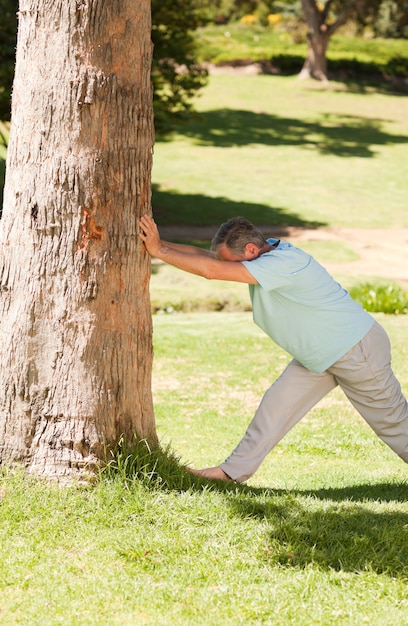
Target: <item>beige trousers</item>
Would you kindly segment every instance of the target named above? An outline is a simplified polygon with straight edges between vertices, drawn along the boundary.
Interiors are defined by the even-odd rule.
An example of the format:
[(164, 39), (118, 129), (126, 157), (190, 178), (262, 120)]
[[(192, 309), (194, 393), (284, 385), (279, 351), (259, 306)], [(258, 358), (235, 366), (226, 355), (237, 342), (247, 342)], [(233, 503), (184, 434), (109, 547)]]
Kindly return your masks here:
[(402, 393), (400, 385), (391, 368), (391, 348), (387, 334), (376, 321), (373, 326), (361, 341), (323, 373), (314, 373), (306, 369), (297, 360), (292, 360), (282, 374), (266, 392), (256, 413), (243, 438), (231, 455), (220, 467), (231, 478), (238, 481), (244, 481), (254, 474), (267, 454), (302, 417), (331, 390), (339, 385), (353, 405), (380, 438), (408, 464), (408, 403)]

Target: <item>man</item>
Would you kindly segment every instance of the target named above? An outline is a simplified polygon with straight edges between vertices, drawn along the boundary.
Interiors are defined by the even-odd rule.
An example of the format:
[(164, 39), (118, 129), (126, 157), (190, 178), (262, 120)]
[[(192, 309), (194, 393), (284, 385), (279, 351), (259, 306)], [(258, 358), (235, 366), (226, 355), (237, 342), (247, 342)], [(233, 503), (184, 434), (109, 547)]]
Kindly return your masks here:
[(391, 349), (387, 334), (371, 315), (362, 309), (313, 257), (289, 243), (273, 239), (266, 240), (260, 230), (244, 218), (234, 218), (220, 226), (212, 242), (211, 252), (190, 246), (161, 241), (157, 227), (153, 219), (146, 215), (141, 218), (140, 237), (151, 255), (188, 272), (210, 279), (219, 279), (248, 283), (252, 302), (254, 321), (280, 346), (294, 357), (285, 370), (264, 395), (260, 405), (243, 438), (231, 455), (217, 467), (189, 471), (204, 477), (225, 480), (244, 481), (254, 474), (265, 457), (282, 438), (313, 406), (339, 384), (352, 404), (382, 440), (408, 463), (408, 404), (391, 368)]

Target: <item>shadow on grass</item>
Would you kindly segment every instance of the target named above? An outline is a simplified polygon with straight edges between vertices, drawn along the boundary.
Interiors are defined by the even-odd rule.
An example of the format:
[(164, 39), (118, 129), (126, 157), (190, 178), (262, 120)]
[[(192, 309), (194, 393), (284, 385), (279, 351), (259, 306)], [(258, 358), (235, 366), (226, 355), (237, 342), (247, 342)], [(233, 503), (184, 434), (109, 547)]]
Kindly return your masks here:
[(377, 512), (366, 504), (354, 502), (355, 493), (369, 495), (372, 489), (377, 493), (383, 487), (394, 491), (394, 497), (397, 501), (406, 500), (407, 485), (405, 485), (405, 499), (402, 486), (389, 484), (381, 486), (372, 486), (368, 485), (344, 490), (344, 500), (340, 502), (328, 501), (317, 503), (315, 498), (299, 499), (300, 492), (277, 493), (262, 503), (253, 503), (241, 495), (232, 502), (233, 511), (246, 519), (253, 517), (260, 519), (267, 523), (270, 529), (265, 548), (264, 558), (273, 565), (282, 565), (304, 568), (311, 564), (322, 569), (356, 573), (361, 572), (372, 572), (378, 574), (385, 574), (392, 577), (408, 579), (408, 512), (386, 510)]
[(153, 211), (156, 220), (160, 226), (183, 224), (195, 226), (215, 226), (234, 216), (241, 215), (257, 224), (286, 227), (291, 226), (301, 226), (309, 228), (325, 227), (327, 224), (323, 222), (305, 220), (296, 214), (281, 208), (245, 202), (238, 202), (222, 197), (211, 197), (198, 194), (182, 194), (175, 191), (162, 191), (158, 185), (153, 185), (153, 193), (152, 197)]
[[(344, 93), (346, 92), (365, 95), (367, 96), (381, 94), (396, 97), (406, 97), (408, 92), (407, 82), (405, 78), (392, 78), (384, 80), (373, 78), (372, 79), (366, 78), (362, 79), (344, 76), (341, 72), (331, 76), (332, 81), (330, 85), (331, 92), (337, 92)], [(323, 84), (319, 90), (324, 91), (326, 89)], [(314, 86), (315, 91), (320, 87)]]
[[(145, 441), (140, 441), (128, 448), (123, 441), (102, 475), (102, 480), (122, 480), (130, 483), (134, 481), (142, 482), (147, 488), (181, 492), (189, 491), (216, 492), (224, 494), (228, 505), (234, 514), (245, 520), (257, 520), (263, 523), (267, 529), (263, 548), (259, 558), (272, 566), (305, 568), (311, 565), (326, 570), (356, 573), (367, 572), (386, 575), (390, 577), (408, 579), (408, 511), (386, 509), (380, 510), (382, 502), (406, 503), (407, 499), (408, 483), (386, 483), (354, 485), (342, 488), (311, 490), (278, 490), (249, 487), (245, 485), (206, 480), (189, 473), (171, 450), (158, 447), (151, 449)], [(378, 509), (374, 510), (374, 501)]]
[(223, 108), (195, 114), (188, 123), (179, 130), (180, 134), (192, 138), (196, 144), (204, 146), (235, 147), (256, 144), (271, 146), (295, 146), (310, 150), (316, 150), (325, 155), (331, 154), (343, 157), (375, 157), (375, 146), (390, 145), (408, 143), (408, 136), (391, 134), (381, 129), (385, 120), (330, 113), (322, 114), (316, 122), (294, 118), (276, 116), (265, 112), (256, 112)]

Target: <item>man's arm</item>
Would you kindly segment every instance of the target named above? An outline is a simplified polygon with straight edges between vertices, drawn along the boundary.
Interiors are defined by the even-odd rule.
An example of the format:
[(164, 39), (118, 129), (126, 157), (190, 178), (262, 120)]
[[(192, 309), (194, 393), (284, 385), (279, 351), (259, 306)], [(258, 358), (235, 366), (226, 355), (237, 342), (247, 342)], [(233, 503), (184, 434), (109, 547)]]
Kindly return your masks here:
[(256, 284), (256, 281), (252, 275), (241, 262), (231, 261), (222, 261), (217, 259), (211, 254), (200, 254), (196, 251), (189, 251), (190, 246), (184, 246), (177, 244), (171, 244), (161, 241), (157, 227), (153, 219), (149, 215), (144, 215), (140, 221), (141, 231), (139, 235), (144, 243), (147, 250), (151, 255), (167, 263), (187, 272), (209, 279), (214, 279)]
[(175, 243), (161, 240), (163, 244), (170, 248), (191, 254), (215, 258), (214, 253), (208, 250), (194, 246), (190, 245)]

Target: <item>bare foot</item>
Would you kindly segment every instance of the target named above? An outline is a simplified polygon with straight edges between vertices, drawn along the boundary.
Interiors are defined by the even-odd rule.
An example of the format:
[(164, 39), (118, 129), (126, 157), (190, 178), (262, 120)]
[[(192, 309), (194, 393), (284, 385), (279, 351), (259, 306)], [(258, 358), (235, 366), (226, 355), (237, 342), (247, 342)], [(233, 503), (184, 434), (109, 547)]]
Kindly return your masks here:
[(216, 480), (229, 481), (233, 481), (219, 466), (197, 470), (190, 467), (186, 466), (186, 470), (195, 475), (210, 479)]

